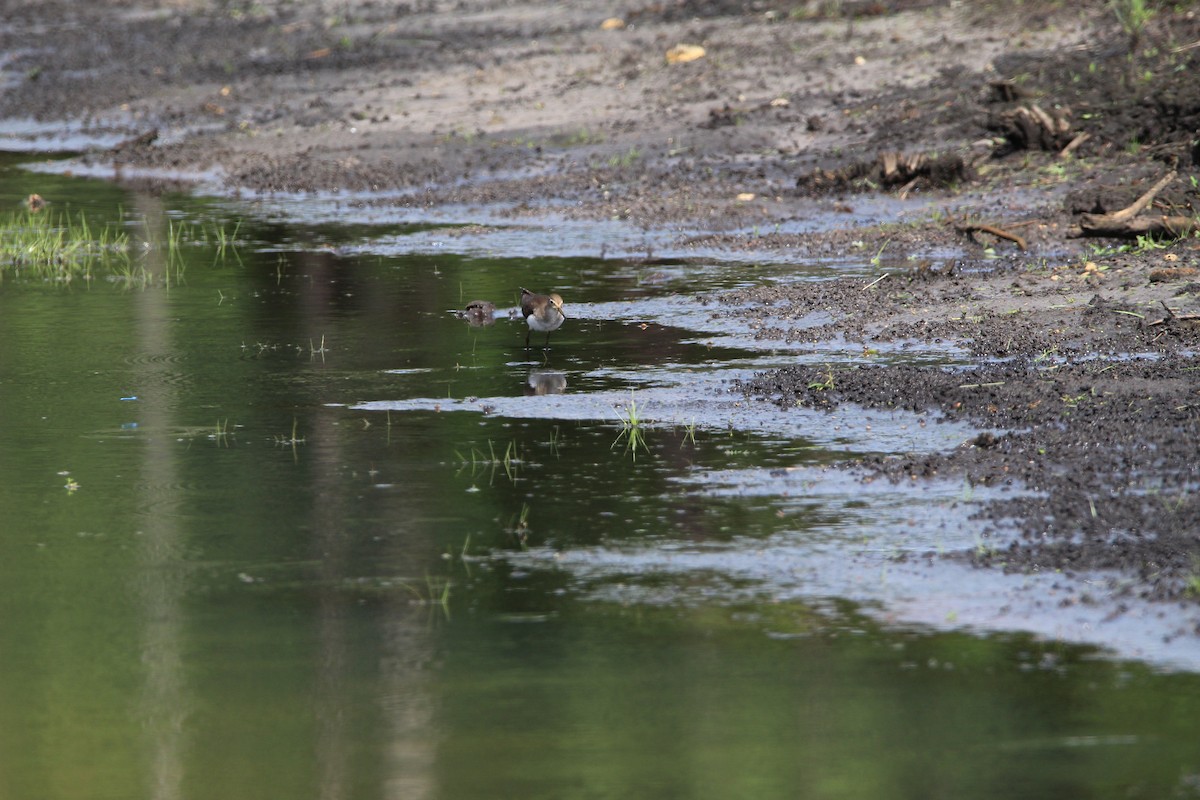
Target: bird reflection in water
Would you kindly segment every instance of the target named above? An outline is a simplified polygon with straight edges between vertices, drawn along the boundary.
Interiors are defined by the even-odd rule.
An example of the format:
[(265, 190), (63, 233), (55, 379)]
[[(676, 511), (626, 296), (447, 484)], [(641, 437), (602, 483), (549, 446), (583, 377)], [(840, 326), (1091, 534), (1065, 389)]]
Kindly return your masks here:
[(567, 385), (567, 381), (565, 372), (554, 370), (534, 369), (528, 375), (524, 392), (526, 396), (537, 396), (564, 393)]

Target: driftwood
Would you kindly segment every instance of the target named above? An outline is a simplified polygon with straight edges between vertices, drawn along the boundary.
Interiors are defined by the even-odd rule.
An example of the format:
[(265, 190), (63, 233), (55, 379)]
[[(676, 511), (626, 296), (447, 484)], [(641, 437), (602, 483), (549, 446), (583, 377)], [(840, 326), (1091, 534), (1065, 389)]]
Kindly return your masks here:
[(923, 153), (907, 154), (889, 151), (880, 153), (872, 160), (854, 163), (833, 171), (819, 168), (797, 180), (797, 187), (815, 190), (838, 188), (862, 181), (868, 181), (884, 187), (901, 187), (901, 193), (905, 194), (917, 184), (922, 182), (934, 187), (946, 186), (973, 176), (973, 169), (958, 154), (930, 155)]
[(1003, 79), (999, 80), (988, 81), (988, 86), (992, 92), (992, 100), (1000, 102), (1012, 102), (1026, 97), (1028, 93), (1012, 80)]
[(1161, 319), (1152, 321), (1146, 323), (1146, 327), (1150, 327), (1177, 322), (1200, 322), (1200, 314), (1177, 314), (1169, 308), (1165, 302), (1159, 301), (1166, 312), (1167, 316)]
[(1066, 112), (1048, 113), (1035, 103), (991, 116), (988, 127), (1003, 134), (1011, 150), (1028, 149), (1036, 149), (1061, 152), (1072, 143), (1071, 125)]
[(903, 184), (907, 187), (916, 179), (927, 179), (935, 185), (946, 185), (967, 176), (967, 169), (962, 158), (956, 154), (930, 156), (924, 153), (904, 154), (897, 152), (885, 152), (877, 156), (881, 181), (886, 185), (892, 186)]
[(1004, 229), (989, 224), (964, 222), (962, 223), (955, 223), (955, 228), (961, 232), (969, 234), (977, 232), (981, 232), (985, 233), (1014, 242), (1021, 250), (1027, 250), (1027, 242), (1023, 237)]
[(1197, 228), (1197, 221), (1195, 217), (1173, 216), (1142, 217), (1125, 221), (1117, 221), (1106, 219), (1107, 215), (1084, 215), (1087, 219), (1081, 220), (1080, 227), (1084, 235), (1120, 238), (1131, 238), (1144, 237), (1176, 239), (1188, 235)]
[(1072, 139), (1058, 154), (1062, 157), (1070, 156), (1078, 147), (1091, 138), (1091, 134), (1085, 132), (1081, 132)]
[(1012, 228), (1020, 228), (1031, 224), (1035, 221), (1020, 222), (1009, 225), (1007, 229), (998, 227), (984, 222), (955, 222), (953, 218), (949, 219), (954, 225), (954, 229), (960, 233), (970, 235), (975, 233), (990, 234), (998, 239), (1006, 239), (1022, 249), (1028, 249), (1028, 244), (1023, 236), (1013, 233)]
[(1081, 215), (1080, 228), (1082, 235), (1130, 238), (1141, 236), (1168, 238), (1180, 238), (1197, 229), (1197, 219), (1193, 217), (1165, 215), (1138, 217), (1153, 201), (1156, 195), (1176, 178), (1177, 172), (1171, 171), (1129, 206), (1114, 212), (1099, 214), (1086, 213)]

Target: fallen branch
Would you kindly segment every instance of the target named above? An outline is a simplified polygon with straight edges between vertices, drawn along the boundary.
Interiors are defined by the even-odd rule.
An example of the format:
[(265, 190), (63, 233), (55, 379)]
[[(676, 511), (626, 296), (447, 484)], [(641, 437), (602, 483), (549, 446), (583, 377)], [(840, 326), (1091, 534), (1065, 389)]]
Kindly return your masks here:
[(1123, 221), (1114, 220), (1108, 215), (1100, 215), (1084, 214), (1079, 225), (1083, 235), (1126, 238), (1153, 237), (1178, 239), (1199, 228), (1197, 218), (1180, 216), (1167, 216), (1147, 217)]
[(965, 223), (956, 223), (956, 228), (961, 232), (969, 234), (976, 232), (982, 232), (990, 234), (999, 238), (1006, 239), (1013, 242), (1022, 250), (1027, 250), (1027, 245), (1026, 240), (1022, 237), (1016, 234), (989, 224), (963, 222)]
[(1141, 236), (1180, 238), (1197, 229), (1200, 224), (1196, 218), (1183, 216), (1136, 217), (1152, 204), (1156, 195), (1176, 178), (1177, 172), (1172, 170), (1130, 205), (1117, 211), (1103, 214), (1083, 213), (1080, 218), (1080, 228), (1083, 235), (1135, 238)]
[(1052, 114), (1048, 113), (1035, 103), (993, 115), (988, 122), (988, 128), (1001, 132), (1007, 142), (1006, 151), (1017, 150), (1044, 150), (1061, 152), (1072, 139), (1070, 122), (1066, 111), (1056, 111)]
[(1059, 153), (1059, 157), (1065, 157), (1069, 155), (1082, 144), (1091, 138), (1091, 134), (1086, 132), (1081, 132), (1072, 139)]
[(1168, 315), (1161, 319), (1146, 323), (1147, 327), (1156, 326), (1178, 321), (1191, 322), (1200, 321), (1200, 314), (1176, 314), (1164, 301), (1160, 301), (1160, 303)]
[(888, 187), (902, 187), (901, 192), (907, 195), (918, 183), (935, 187), (947, 186), (973, 178), (974, 171), (959, 154), (931, 155), (923, 153), (908, 154), (891, 151), (879, 153), (872, 160), (853, 163), (834, 171), (830, 171), (819, 168), (797, 180), (797, 188), (813, 190), (828, 190), (865, 183)]
[[(1123, 209), (1103, 215), (1098, 215), (1105, 217), (1114, 222), (1120, 222), (1133, 218), (1151, 204), (1155, 196), (1172, 181), (1177, 175), (1176, 171), (1172, 170), (1161, 179), (1152, 187), (1129, 206)], [(1084, 215), (1088, 216), (1098, 216), (1096, 215)]]

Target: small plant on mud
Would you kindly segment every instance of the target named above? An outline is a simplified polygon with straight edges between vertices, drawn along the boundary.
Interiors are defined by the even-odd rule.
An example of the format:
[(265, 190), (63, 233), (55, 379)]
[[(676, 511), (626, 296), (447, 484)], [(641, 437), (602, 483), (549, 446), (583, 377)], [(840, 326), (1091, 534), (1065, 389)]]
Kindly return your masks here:
[(615, 168), (626, 168), (631, 166), (641, 158), (642, 154), (636, 147), (632, 147), (624, 153), (611, 156), (608, 160), (608, 166)]
[(1191, 573), (1185, 576), (1184, 594), (1194, 599), (1200, 598), (1200, 558), (1192, 556), (1192, 569)]
[(873, 267), (878, 268), (881, 266), (883, 254), (889, 242), (885, 240), (878, 250), (874, 257), (870, 259), (870, 263)]
[(1130, 40), (1130, 54), (1133, 55), (1136, 50), (1144, 31), (1154, 12), (1147, 0), (1110, 0), (1109, 7)]
[(586, 127), (581, 127), (576, 133), (566, 136), (563, 140), (563, 144), (568, 147), (600, 144), (604, 142), (605, 138), (603, 134), (591, 131)]
[(1110, 245), (1088, 244), (1087, 249), (1092, 259), (1109, 257), (1116, 254), (1128, 252), (1130, 248), (1128, 244), (1124, 244), (1114, 247)]
[(988, 559), (996, 555), (998, 552), (997, 548), (991, 543), (985, 540), (983, 536), (977, 534), (975, 541), (975, 557), (981, 559)]
[(1138, 235), (1136, 239), (1136, 252), (1141, 253), (1150, 252), (1148, 251), (1166, 249), (1170, 247), (1170, 243), (1156, 240), (1153, 236)]
[(1062, 402), (1069, 408), (1076, 408), (1087, 398), (1088, 394), (1086, 392), (1073, 396), (1064, 394), (1061, 398)]
[(1049, 359), (1056, 355), (1059, 350), (1058, 346), (1045, 349), (1033, 359), (1033, 363), (1036, 364)]
[(834, 372), (831, 365), (827, 364), (824, 376), (824, 380), (811, 382), (808, 384), (807, 388), (817, 391), (829, 391), (835, 388)]

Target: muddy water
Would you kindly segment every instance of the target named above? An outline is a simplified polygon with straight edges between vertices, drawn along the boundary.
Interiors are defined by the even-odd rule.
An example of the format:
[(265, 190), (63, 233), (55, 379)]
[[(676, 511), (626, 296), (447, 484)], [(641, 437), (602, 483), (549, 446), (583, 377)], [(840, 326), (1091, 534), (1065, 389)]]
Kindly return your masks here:
[[(1024, 625), (994, 602), (1013, 582), (930, 560), (978, 543), (969, 510), (981, 493), (966, 485), (868, 485), (827, 467), (849, 456), (953, 447), (974, 432), (906, 415), (813, 415), (749, 407), (728, 389), (731, 379), (779, 363), (863, 358), (853, 347), (764, 351), (693, 296), (701, 290), (790, 277), (781, 266), (686, 260), (655, 241), (653, 262), (634, 258), (645, 234), (528, 231), (490, 218), (487, 230), (302, 200), (243, 205), (125, 193), (106, 183), (6, 169), (0, 203), (10, 207), (31, 191), (123, 225), (136, 241), (159, 241), (170, 220), (237, 227), (237, 252), (190, 244), (168, 288), (161, 248), (143, 247), (147, 286), (102, 276), (65, 286), (6, 270), (0, 286), (0, 755), (5, 797), (929, 797), (1195, 796), (1200, 785), (1200, 680), (1191, 672), (1110, 658), (1094, 648), (1021, 633), (969, 633), (970, 624), (1074, 635), (1090, 620), (1022, 609)], [(519, 285), (562, 291), (570, 318), (545, 351), (524, 351), (524, 328), (503, 316)], [(474, 329), (447, 312), (478, 296), (498, 303), (502, 319)], [(871, 357), (955, 363), (962, 355), (912, 347)], [(812, 280), (841, 265), (811, 265)]]

